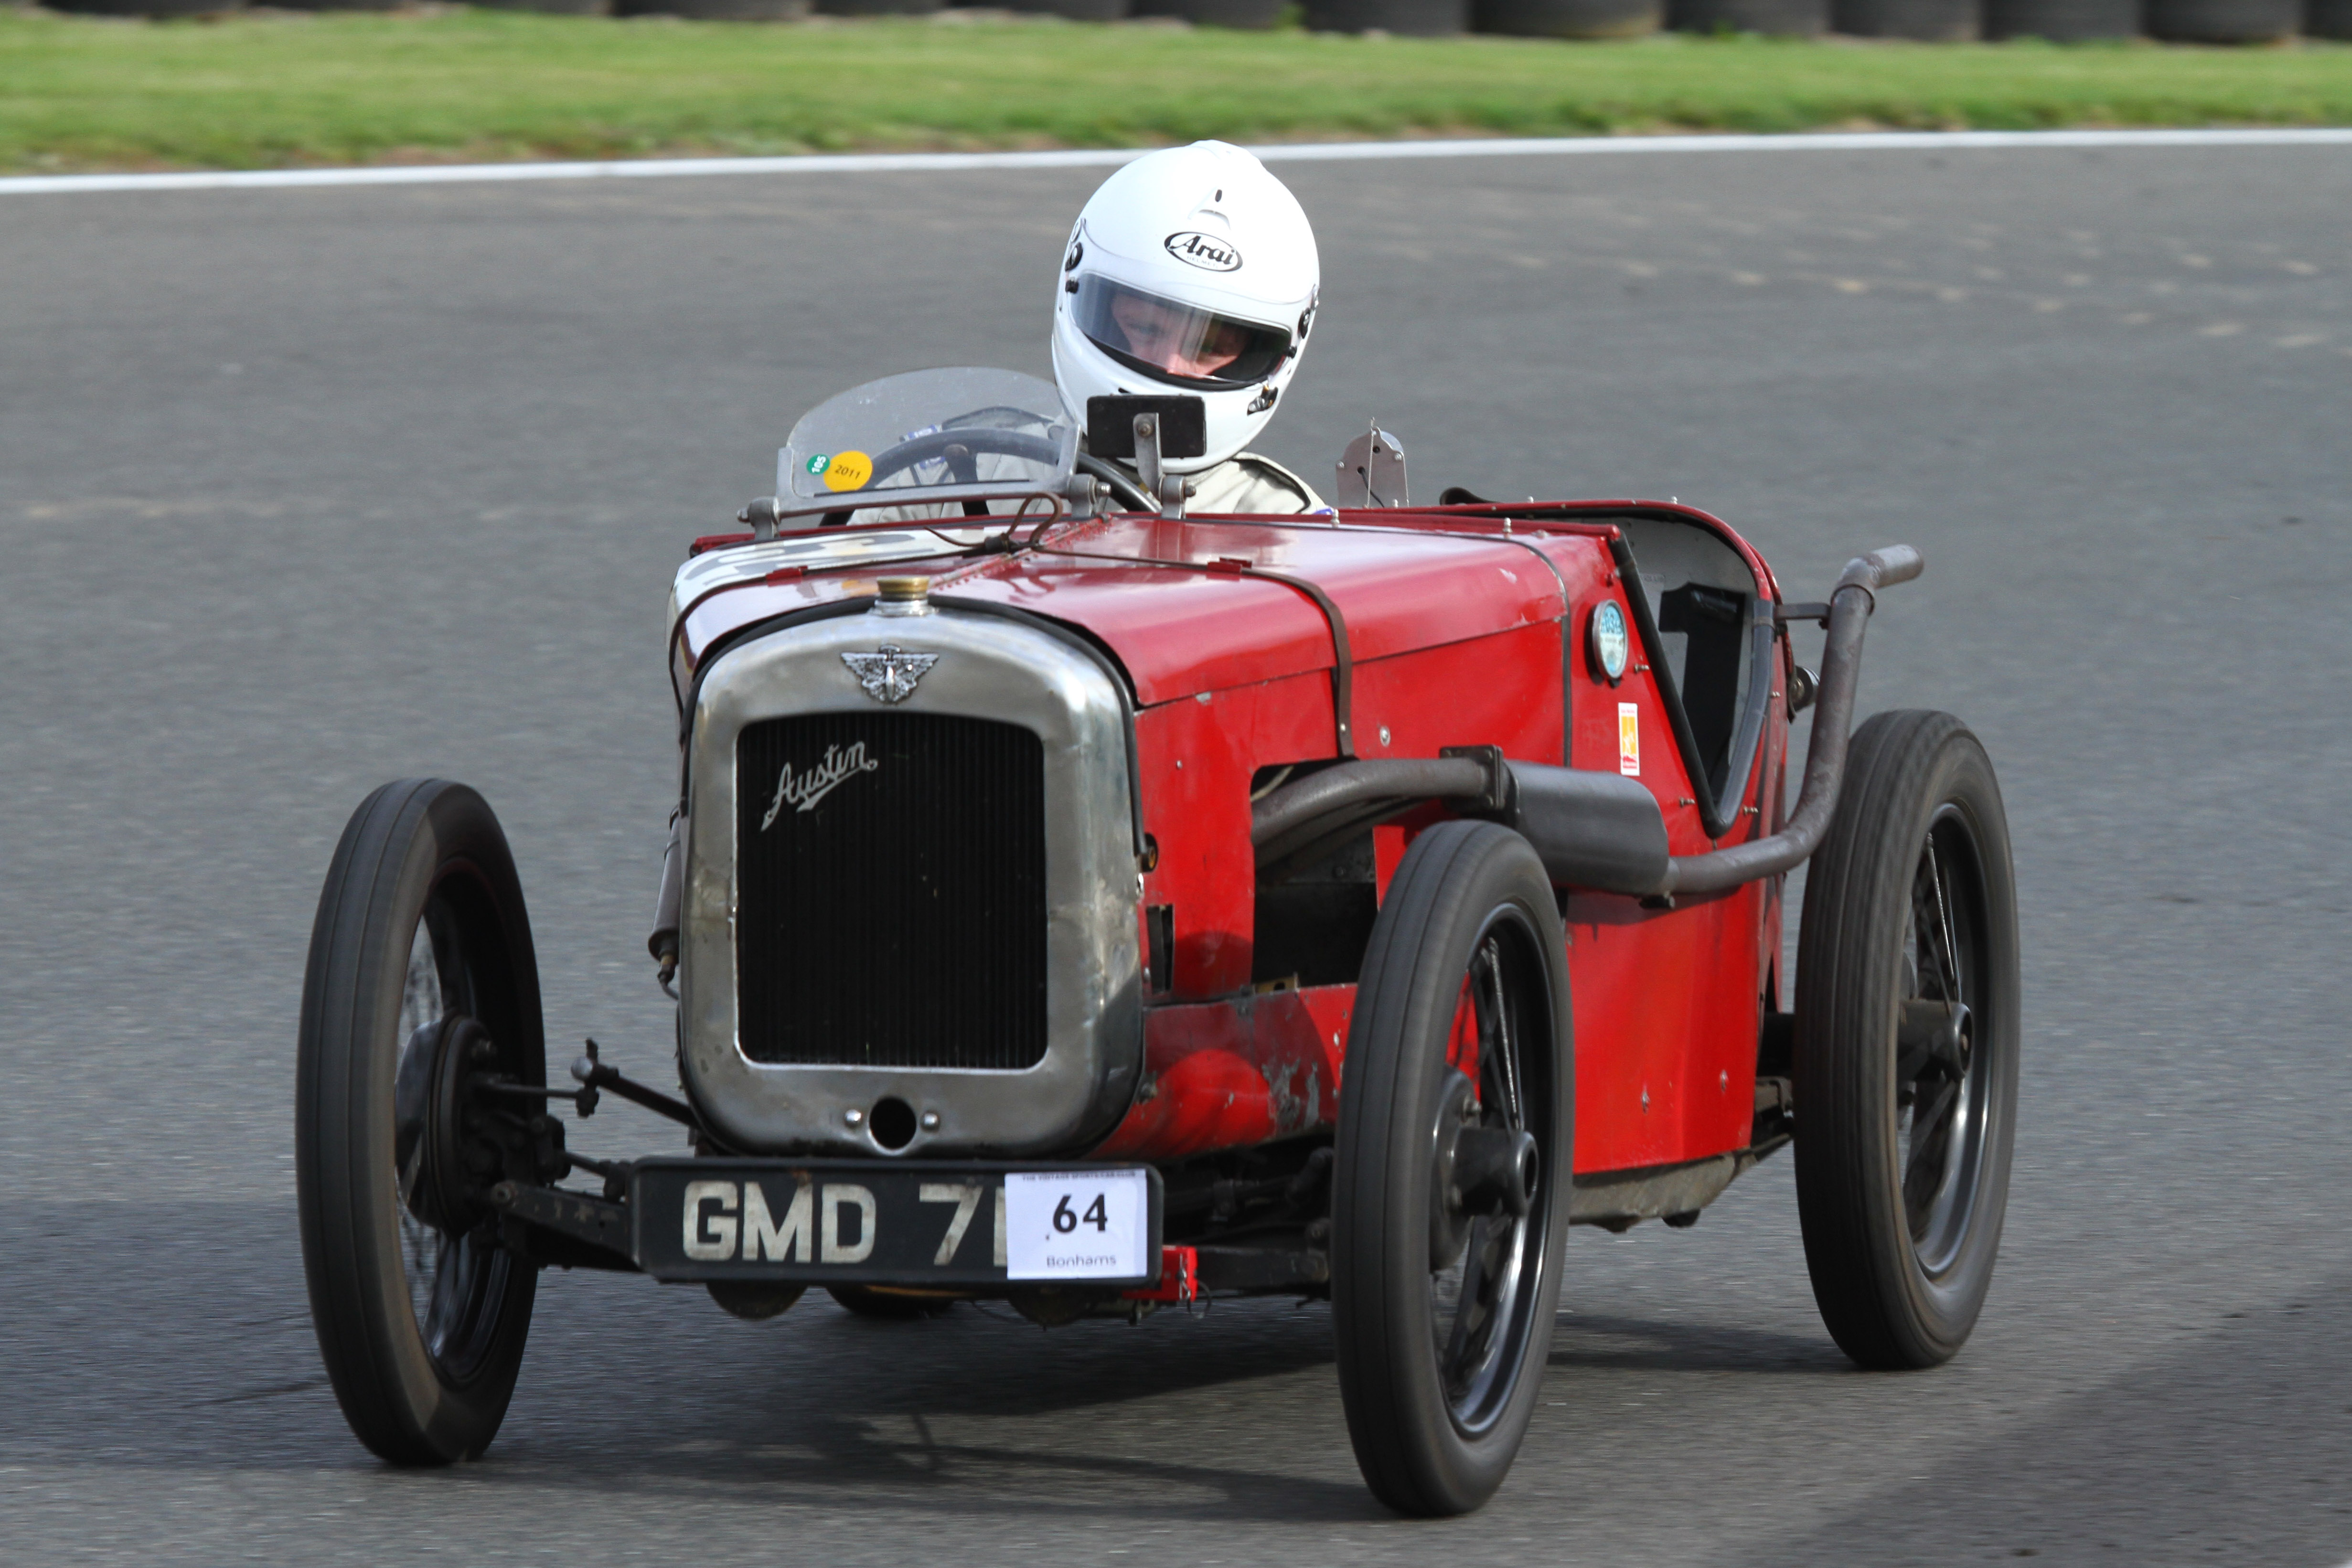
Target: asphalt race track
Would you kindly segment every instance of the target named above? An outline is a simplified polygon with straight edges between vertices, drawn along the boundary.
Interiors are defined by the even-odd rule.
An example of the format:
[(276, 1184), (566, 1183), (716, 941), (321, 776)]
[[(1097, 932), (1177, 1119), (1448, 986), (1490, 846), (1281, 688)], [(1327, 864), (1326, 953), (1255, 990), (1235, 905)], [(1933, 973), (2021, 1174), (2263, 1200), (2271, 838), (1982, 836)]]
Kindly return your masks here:
[[(1154, 1563), (2268, 1563), (2331, 1568), (2352, 1557), (2352, 1061), (2344, 974), (2352, 935), (2352, 162), (2341, 149), (2189, 149), (1383, 161), (1285, 167), (1322, 235), (1326, 310), (1267, 450), (1317, 478), (1370, 416), (1402, 437), (1416, 492), (1681, 497), (1732, 518), (1807, 598), (1859, 547), (1916, 542), (1929, 570), (1881, 601), (1862, 706), (1944, 706), (1977, 727), (2003, 773), (2022, 882), (2029, 1058), (2004, 1260), (1977, 1338), (1948, 1369), (1895, 1376), (1850, 1370), (1812, 1309), (1785, 1156), (1750, 1175), (1691, 1231), (1577, 1232), (1542, 1410), (1505, 1491), (1479, 1515), (1434, 1526), (1385, 1517), (1360, 1489), (1342, 1427), (1324, 1307), (1270, 1302), (1053, 1332), (969, 1307), (933, 1325), (868, 1324), (818, 1297), (765, 1326), (724, 1318), (698, 1291), (551, 1275), (513, 1413), (487, 1460), (449, 1473), (393, 1473), (352, 1442), (322, 1381), (303, 1295), (291, 1190), (293, 1028), (312, 905), (343, 818), (383, 779), (436, 772), (478, 785), (509, 825), (533, 904), (554, 1055), (593, 1032), (620, 1065), (658, 1070), (669, 1030), (643, 947), (674, 776), (660, 609), (683, 546), (770, 486), (775, 445), (802, 409), (858, 380), (940, 362), (1044, 371), (1054, 262), (1095, 170), (0, 198), (0, 1561)], [(574, 1145), (606, 1155), (674, 1150), (667, 1126), (611, 1100)]]

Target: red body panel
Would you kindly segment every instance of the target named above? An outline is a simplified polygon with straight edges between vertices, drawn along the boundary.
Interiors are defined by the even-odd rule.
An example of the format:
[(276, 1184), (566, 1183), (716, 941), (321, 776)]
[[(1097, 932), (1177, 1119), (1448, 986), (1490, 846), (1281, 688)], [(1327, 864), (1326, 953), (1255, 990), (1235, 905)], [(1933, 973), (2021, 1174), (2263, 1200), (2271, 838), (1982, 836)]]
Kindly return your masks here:
[[(1677, 1163), (1744, 1146), (1752, 1124), (1757, 1048), (1766, 971), (1779, 947), (1777, 881), (1655, 911), (1623, 897), (1578, 893), (1568, 899), (1569, 957), (1579, 1041), (1577, 1170), (1614, 1170)], [(1613, 689), (1590, 667), (1578, 639), (1572, 685), (1591, 696), (1578, 708), (1570, 766), (1607, 771), (1621, 768), (1620, 707), (1636, 709), (1640, 778), (1660, 802), (1673, 853), (1693, 854), (1756, 836), (1777, 808), (1786, 719), (1780, 704), (1768, 708), (1767, 730), (1741, 815), (1724, 840), (1707, 837), (1685, 761), (1675, 741), (1656, 677), (1641, 657)], [(1623, 602), (1623, 591), (1612, 570), (1595, 591)]]
[(1146, 1069), (1150, 1089), (1097, 1155), (1100, 1157), (1175, 1158), (1328, 1127), (1336, 1121), (1339, 1076), (1356, 988), (1337, 985), (1244, 997), (1226, 1001), (1162, 1006), (1147, 1015)]
[[(1121, 517), (1051, 530), (1046, 549), (1016, 556), (890, 562), (889, 572), (931, 570), (935, 595), (994, 601), (1082, 627), (1112, 651), (1134, 683), (1143, 815), (1160, 855), (1144, 880), (1144, 904), (1173, 910), (1173, 973), (1158, 977), (1145, 1038), (1149, 1090), (1097, 1155), (1168, 1160), (1328, 1128), (1336, 1121), (1353, 986), (1252, 992), (1255, 876), (1249, 843), (1251, 787), (1262, 769), (1337, 756), (1331, 627), (1310, 596), (1296, 587), (1212, 565), (1236, 561), (1317, 584), (1342, 613), (1352, 653), (1356, 755), (1416, 758), (1452, 746), (1495, 745), (1514, 759), (1619, 770), (1621, 704), (1637, 719), (1639, 779), (1658, 799), (1677, 855), (1769, 833), (1782, 817), (1786, 709), (1773, 701), (1741, 812), (1723, 840), (1708, 839), (1654, 674), (1640, 660), (1613, 688), (1585, 666), (1585, 617), (1602, 597), (1622, 598), (1606, 528), (1563, 520), (1553, 511), (1516, 524), (1456, 513), (1348, 513), (1337, 522)], [(1780, 912), (1777, 880), (1661, 911), (1616, 895), (1575, 894), (1566, 906), (1577, 1044), (1577, 1171), (1619, 1170), (1695, 1160), (1745, 1146), (1752, 1126), (1758, 1028), (1779, 955)], [(698, 653), (730, 628), (793, 608), (873, 591), (873, 566), (724, 591), (692, 608), (672, 641), (681, 690)], [(1585, 503), (1580, 509), (1674, 513), (1716, 532), (1738, 548), (1772, 599), (1778, 585), (1744, 541), (1705, 514), (1641, 503)], [(1374, 833), (1381, 894), (1413, 833), (1444, 813), (1434, 807)]]

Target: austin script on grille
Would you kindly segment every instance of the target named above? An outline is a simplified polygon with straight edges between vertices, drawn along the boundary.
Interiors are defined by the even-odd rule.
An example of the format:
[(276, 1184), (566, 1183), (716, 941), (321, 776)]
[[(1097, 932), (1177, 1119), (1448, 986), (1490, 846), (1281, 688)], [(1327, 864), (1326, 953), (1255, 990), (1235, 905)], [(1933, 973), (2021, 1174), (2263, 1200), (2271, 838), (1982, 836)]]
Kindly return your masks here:
[(824, 796), (858, 773), (877, 770), (880, 763), (867, 758), (864, 740), (853, 742), (848, 747), (828, 746), (821, 762), (797, 774), (789, 759), (783, 764), (775, 794), (761, 826), (762, 831), (771, 827), (786, 804), (793, 804), (801, 813), (810, 811)]

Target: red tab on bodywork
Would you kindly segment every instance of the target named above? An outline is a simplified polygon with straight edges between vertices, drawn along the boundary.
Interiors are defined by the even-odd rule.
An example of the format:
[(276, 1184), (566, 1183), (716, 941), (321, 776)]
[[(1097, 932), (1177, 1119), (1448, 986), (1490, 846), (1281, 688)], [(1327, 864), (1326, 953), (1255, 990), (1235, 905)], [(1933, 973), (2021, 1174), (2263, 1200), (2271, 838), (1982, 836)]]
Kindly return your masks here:
[(1122, 1299), (1180, 1304), (1192, 1302), (1199, 1297), (1199, 1275), (1196, 1248), (1172, 1245), (1162, 1247), (1160, 1280), (1155, 1287), (1122, 1291)]

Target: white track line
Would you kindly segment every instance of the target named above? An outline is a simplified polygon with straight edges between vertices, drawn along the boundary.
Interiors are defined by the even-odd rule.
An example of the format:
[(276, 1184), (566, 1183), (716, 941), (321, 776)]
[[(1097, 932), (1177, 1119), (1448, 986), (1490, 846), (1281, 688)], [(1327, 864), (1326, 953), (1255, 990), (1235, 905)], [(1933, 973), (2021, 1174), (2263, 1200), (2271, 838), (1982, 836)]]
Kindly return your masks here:
[[(859, 173), (1113, 166), (1137, 157), (1147, 148), (961, 153), (865, 154), (372, 167), (264, 171), (0, 177), (0, 195), (663, 178), (729, 175)], [(1273, 145), (1253, 149), (1265, 162), (1302, 162), (1406, 159), (1723, 152), (1848, 152), (2352, 145), (2352, 128), (1841, 133), (1462, 140)]]

